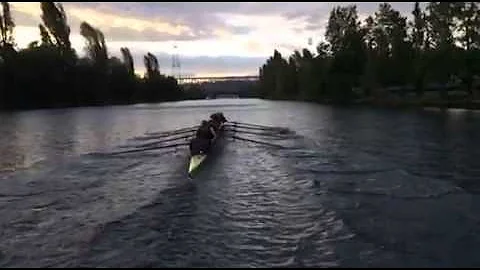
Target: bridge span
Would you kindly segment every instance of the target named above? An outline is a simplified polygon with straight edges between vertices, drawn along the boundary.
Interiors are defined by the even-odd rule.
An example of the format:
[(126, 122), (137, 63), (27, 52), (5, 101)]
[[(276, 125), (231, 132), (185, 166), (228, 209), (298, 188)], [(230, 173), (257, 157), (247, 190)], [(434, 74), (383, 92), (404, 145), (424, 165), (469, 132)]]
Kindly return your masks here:
[(177, 79), (178, 83), (181, 84), (191, 84), (212, 83), (216, 82), (235, 81), (258, 81), (259, 77), (260, 76), (255, 76), (251, 75), (249, 76), (222, 76), (206, 77), (186, 76), (182, 76), (178, 78)]
[(255, 87), (259, 79), (259, 76), (236, 76), (214, 77), (195, 77), (184, 77), (177, 80), (184, 90), (197, 97), (210, 98), (214, 98), (222, 96), (237, 97), (251, 97), (256, 95)]

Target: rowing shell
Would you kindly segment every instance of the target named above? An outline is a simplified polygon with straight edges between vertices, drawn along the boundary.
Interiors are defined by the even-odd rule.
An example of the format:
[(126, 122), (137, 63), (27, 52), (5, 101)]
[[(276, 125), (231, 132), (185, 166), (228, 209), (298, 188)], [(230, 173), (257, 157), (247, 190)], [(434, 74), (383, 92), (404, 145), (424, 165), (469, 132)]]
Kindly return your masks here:
[(188, 174), (191, 178), (191, 176), (195, 171), (199, 169), (199, 168), (207, 159), (207, 158), (212, 151), (216, 143), (221, 137), (223, 134), (223, 126), (221, 126), (220, 130), (219, 128), (218, 136), (212, 144), (210, 148), (209, 154), (202, 154), (194, 155), (190, 157), (188, 172)]
[(191, 156), (189, 166), (188, 172), (190, 176), (197, 168), (199, 168), (201, 164), (205, 161), (208, 155), (202, 154), (198, 154), (200, 155), (195, 155)]

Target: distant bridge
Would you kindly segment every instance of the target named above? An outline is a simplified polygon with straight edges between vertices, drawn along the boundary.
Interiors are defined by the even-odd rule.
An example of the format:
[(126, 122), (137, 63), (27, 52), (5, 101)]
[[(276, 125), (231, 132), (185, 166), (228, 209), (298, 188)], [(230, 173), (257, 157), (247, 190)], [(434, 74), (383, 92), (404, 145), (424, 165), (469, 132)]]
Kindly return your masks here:
[(185, 76), (181, 76), (180, 78), (176, 78), (180, 85), (181, 84), (194, 84), (209, 83), (216, 82), (235, 81), (257, 81), (259, 78), (259, 76), (234, 76), (212, 77), (205, 77)]
[(237, 97), (250, 97), (255, 94), (255, 86), (259, 80), (259, 76), (227, 76), (223, 77), (184, 77), (179, 80), (177, 79), (184, 89), (196, 89), (200, 95), (206, 98), (214, 98), (222, 96)]

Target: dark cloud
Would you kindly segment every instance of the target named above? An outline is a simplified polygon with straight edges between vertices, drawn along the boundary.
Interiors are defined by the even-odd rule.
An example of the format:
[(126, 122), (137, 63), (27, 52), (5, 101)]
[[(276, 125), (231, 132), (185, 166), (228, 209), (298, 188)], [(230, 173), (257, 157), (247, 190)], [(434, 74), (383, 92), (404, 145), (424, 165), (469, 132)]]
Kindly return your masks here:
[(309, 9), (312, 5), (323, 5), (324, 3), (298, 3), (250, 2), (158, 2), (154, 3), (144, 2), (122, 2), (111, 3), (85, 2), (80, 3), (68, 3), (69, 5), (81, 7), (90, 7), (98, 10), (109, 11), (137, 16), (154, 18), (160, 16), (168, 16), (172, 17), (179, 16), (209, 16), (213, 14), (223, 13), (259, 15), (265, 15), (276, 14), (294, 9)]
[(224, 12), (236, 11), (237, 12), (243, 3), (178, 3), (174, 2), (166, 3), (150, 3), (146, 2), (136, 3), (97, 3), (87, 2), (85, 3), (68, 3), (68, 7), (75, 8), (89, 8), (101, 12), (122, 16), (122, 15), (151, 21), (158, 20), (164, 21), (176, 25), (187, 26), (192, 30), (178, 35), (161, 32), (160, 29), (149, 29), (139, 33), (132, 33), (136, 30), (125, 27), (124, 29), (100, 29), (112, 40), (122, 40), (117, 34), (123, 34), (133, 36), (138, 40), (149, 41), (184, 40), (191, 40), (208, 38), (212, 38), (216, 36), (216, 31), (220, 29), (224, 30), (232, 34), (247, 34), (253, 30), (247, 26), (229, 25), (221, 18), (217, 14)]
[[(128, 39), (142, 41), (196, 40), (200, 39), (213, 38), (217, 35), (217, 30), (221, 29), (233, 34), (249, 34), (253, 29), (245, 25), (231, 25), (225, 22), (219, 15), (237, 14), (248, 15), (270, 15), (274, 14), (281, 15), (295, 24), (295, 20), (303, 19), (306, 23), (303, 30), (319, 31), (325, 28), (330, 11), (334, 6), (356, 4), (360, 14), (374, 14), (380, 2), (355, 3), (351, 2), (311, 2), (291, 3), (259, 2), (255, 3), (249, 2), (225, 2), (221, 3), (209, 2), (194, 2), (190, 3), (180, 2), (159, 2), (155, 3), (143, 2), (119, 2), (115, 3), (101, 2), (74, 2), (72, 3), (64, 3), (71, 29), (77, 32), (82, 19), (88, 22), (89, 18), (77, 18), (68, 14), (69, 9), (76, 8), (86, 8), (105, 13), (128, 17), (143, 19), (149, 21), (161, 20), (176, 25), (188, 26), (190, 30), (177, 35), (161, 31), (161, 29), (147, 29), (139, 31), (126, 27), (120, 28), (113, 28), (97, 25), (109, 40), (118, 41)], [(37, 24), (40, 20), (24, 13), (16, 12), (15, 16), (20, 24)], [(394, 2), (390, 4), (396, 9), (405, 14), (410, 14), (413, 7), (413, 2)]]
[[(149, 3), (145, 2), (135, 3), (123, 3), (67, 2), (63, 4), (66, 10), (68, 22), (73, 32), (79, 32), (80, 23), (85, 21), (100, 29), (109, 40), (123, 40), (127, 37), (133, 38), (137, 41), (158, 41), (181, 40), (194, 40), (210, 38), (214, 38), (219, 34), (218, 30), (233, 34), (247, 34), (254, 30), (245, 25), (231, 25), (225, 22), (218, 14), (223, 12), (238, 11), (243, 3)], [(185, 26), (190, 29), (179, 34), (163, 31), (161, 27), (154, 29), (145, 29), (142, 31), (127, 27), (119, 28), (110, 28), (107, 21), (103, 22), (99, 25), (95, 25), (93, 19), (87, 16), (80, 18), (74, 16), (72, 10), (80, 8), (92, 10), (101, 13), (122, 17), (134, 18), (148, 22), (162, 21), (168, 23), (173, 27), (178, 26)], [(40, 4), (29, 6), (30, 10), (18, 11), (13, 8), (12, 11), (14, 19), (18, 26), (35, 26), (42, 22), (39, 14), (32, 15), (32, 8), (37, 8), (40, 13)]]
[[(86, 2), (84, 3), (68, 3), (69, 6), (76, 7), (91, 8), (101, 12), (106, 12), (150, 20), (159, 19), (170, 22), (174, 24), (185, 25), (191, 28), (193, 32), (193, 36), (189, 35), (185, 36), (171, 36), (171, 40), (175, 39), (180, 40), (190, 40), (211, 37), (215, 37), (214, 31), (218, 29), (223, 29), (233, 34), (247, 34), (252, 31), (251, 27), (230, 25), (217, 15), (222, 14), (261, 15), (282, 15), (286, 18), (292, 20), (305, 18), (308, 22), (307, 30), (312, 30), (323, 27), (324, 21), (332, 7), (337, 4), (346, 4), (344, 3), (314, 2), (289, 3), (285, 2), (223, 2), (219, 3), (211, 2), (193, 2), (189, 3), (181, 2), (164, 2), (150, 3), (146, 2), (104, 3)], [(159, 32), (155, 35), (154, 31), (146, 31), (149, 35), (145, 36), (144, 40), (155, 41), (162, 41), (168, 38), (169, 34), (163, 34)], [(377, 7), (379, 5), (375, 3), (356, 3), (359, 5), (364, 5), (368, 8), (371, 6)], [(130, 31), (127, 28), (121, 31), (118, 29), (112, 32), (117, 33)], [(116, 40), (116, 36), (111, 38)]]
[[(382, 2), (324, 2), (322, 6), (313, 7), (308, 10), (298, 9), (300, 10), (291, 11), (283, 13), (284, 17), (289, 20), (294, 20), (303, 19), (307, 24), (304, 30), (315, 31), (323, 31), (326, 27), (328, 20), (330, 12), (335, 6), (342, 6), (355, 5), (357, 6), (357, 10), (360, 16), (365, 15), (373, 15), (377, 11), (379, 6)], [(412, 2), (393, 2), (389, 4), (396, 10), (397, 10), (405, 16), (410, 17), (412, 11), (414, 3)]]

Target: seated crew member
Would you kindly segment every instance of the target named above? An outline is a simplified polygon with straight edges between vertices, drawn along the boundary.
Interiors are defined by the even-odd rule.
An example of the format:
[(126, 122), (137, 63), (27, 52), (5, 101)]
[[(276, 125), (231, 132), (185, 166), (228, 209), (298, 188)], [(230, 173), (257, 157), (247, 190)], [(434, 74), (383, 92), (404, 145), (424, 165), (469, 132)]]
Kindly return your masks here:
[(211, 146), (211, 142), (217, 137), (215, 130), (210, 125), (207, 121), (203, 120), (201, 124), (196, 133), (195, 137), (190, 143), (190, 150), (192, 155), (198, 154), (205, 153), (209, 151)]
[(227, 122), (226, 118), (222, 115), (224, 114), (220, 112), (219, 112), (212, 114), (210, 117), (210, 121), (213, 125), (215, 129), (216, 130), (218, 131), (221, 126), (226, 122)]

